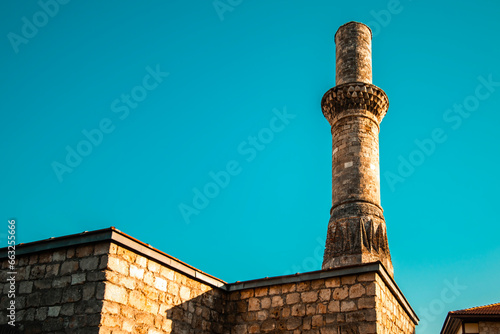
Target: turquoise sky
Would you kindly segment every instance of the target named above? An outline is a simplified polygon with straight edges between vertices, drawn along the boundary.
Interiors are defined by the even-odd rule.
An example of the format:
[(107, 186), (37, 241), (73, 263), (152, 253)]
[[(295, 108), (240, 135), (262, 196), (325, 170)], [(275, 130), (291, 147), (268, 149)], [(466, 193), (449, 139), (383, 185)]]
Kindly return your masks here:
[(396, 281), (422, 320), (419, 333), (438, 333), (447, 311), (499, 301), (500, 218), (497, 213), (499, 181), (498, 125), (500, 121), (500, 3), (495, 1), (278, 1), (250, 1), (242, 0), (198, 1), (98, 2), (41, 0), (37, 1), (2, 1), (0, 5), (2, 96), (0, 100), (1, 196), (0, 215), (4, 221), (1, 243), (6, 244), (7, 219), (16, 218), (18, 242), (27, 242), (112, 226), (228, 282), (320, 269), (331, 200), (331, 133), (319, 107), (322, 95), (335, 84), (334, 34), (339, 26), (353, 19), (370, 25), (373, 31), (373, 83), (386, 91), (390, 101), (389, 111), (380, 128), (381, 190)]

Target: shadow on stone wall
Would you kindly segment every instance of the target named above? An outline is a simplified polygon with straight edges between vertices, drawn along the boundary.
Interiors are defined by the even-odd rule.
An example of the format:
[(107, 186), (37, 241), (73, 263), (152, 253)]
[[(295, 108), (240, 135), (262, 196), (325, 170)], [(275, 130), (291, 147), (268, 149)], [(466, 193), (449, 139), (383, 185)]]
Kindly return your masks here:
[[(182, 334), (214, 333), (218, 334), (227, 333), (241, 334), (252, 333), (291, 333), (295, 330), (305, 333), (348, 334), (363, 334), (375, 328), (374, 322), (370, 324), (365, 322), (366, 318), (348, 319), (344, 313), (330, 312), (325, 307), (325, 312), (317, 315), (317, 310), (322, 308), (313, 303), (308, 305), (300, 303), (292, 305), (280, 304), (263, 308), (258, 311), (249, 309), (250, 299), (261, 299), (260, 305), (264, 306), (262, 301), (266, 296), (262, 297), (241, 299), (240, 292), (226, 292), (218, 290), (212, 290), (194, 298), (177, 305), (166, 311), (166, 315), (171, 327), (171, 333)], [(376, 310), (365, 310), (360, 313), (369, 313), (373, 318)]]
[(211, 290), (196, 297), (175, 306), (167, 310), (165, 315), (171, 325), (171, 333), (180, 334), (217, 333), (215, 334), (229, 333), (231, 328), (227, 323), (227, 314), (226, 310), (227, 302), (227, 296), (225, 292), (218, 290)]

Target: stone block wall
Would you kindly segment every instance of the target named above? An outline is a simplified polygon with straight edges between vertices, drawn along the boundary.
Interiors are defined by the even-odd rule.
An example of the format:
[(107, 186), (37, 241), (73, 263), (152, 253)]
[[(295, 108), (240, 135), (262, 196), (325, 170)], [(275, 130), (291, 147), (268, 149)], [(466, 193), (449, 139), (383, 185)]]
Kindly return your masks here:
[[(224, 333), (224, 323), (225, 291), (210, 286), (137, 253), (111, 242), (77, 246), (18, 257), (16, 267), (16, 322), (18, 331), (26, 334), (45, 333), (144, 333), (150, 334), (163, 333)], [(1, 325), (5, 325), (8, 319), (3, 314), (8, 305), (7, 291), (9, 287), (6, 282), (8, 262), (4, 259), (2, 265), (0, 288), (3, 293), (0, 302), (2, 310)]]
[(415, 325), (404, 309), (401, 304), (396, 298), (394, 294), (381, 278), (379, 275), (376, 275), (374, 283), (376, 302), (375, 308), (377, 313), (377, 333), (382, 334), (411, 333), (415, 333)]
[[(16, 322), (18, 332), (27, 334), (36, 333), (98, 333), (98, 326), (101, 320), (102, 301), (105, 287), (102, 269), (107, 265), (109, 242), (92, 245), (75, 246), (62, 249), (21, 256), (17, 258), (16, 273)], [(10, 285), (6, 283), (8, 268), (8, 263), (6, 259), (2, 259), (0, 285), (3, 293), (0, 302), (2, 313), (0, 324), (7, 324), (7, 319), (3, 314), (9, 302), (7, 294)]]
[(482, 334), (496, 334), (500, 333), (500, 322), (498, 321), (480, 321), (479, 324), (479, 333)]
[(146, 334), (169, 333), (223, 333), (225, 298), (224, 291), (203, 283), (177, 271), (116, 244), (111, 244), (108, 261), (105, 271), (106, 279), (100, 333), (104, 334), (119, 333), (142, 333)]
[[(359, 333), (367, 334), (374, 333), (414, 333), (415, 325), (401, 307), (378, 274), (373, 272), (356, 275), (351, 275), (254, 288), (233, 292), (229, 295), (228, 308), (228, 322), (232, 328), (232, 333), (238, 334), (249, 333), (330, 334)], [(398, 313), (392, 314), (393, 308)]]

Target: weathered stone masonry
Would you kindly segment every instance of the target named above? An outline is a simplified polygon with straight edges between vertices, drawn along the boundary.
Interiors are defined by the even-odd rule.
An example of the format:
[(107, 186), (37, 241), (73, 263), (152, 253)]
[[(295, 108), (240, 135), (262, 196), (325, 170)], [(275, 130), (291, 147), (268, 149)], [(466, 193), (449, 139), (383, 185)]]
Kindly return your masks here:
[[(96, 328), (100, 324), (103, 297), (105, 288), (105, 277), (103, 269), (107, 267), (109, 242), (92, 245), (83, 245), (33, 253), (27, 253), (18, 257), (16, 272), (16, 319), (20, 333), (53, 333), (64, 330), (86, 333), (88, 329)], [(0, 281), (3, 292), (0, 302), (2, 311), (4, 313), (8, 303), (6, 278), (8, 270), (8, 262), (3, 259), (1, 268)], [(6, 323), (6, 317), (2, 316), (0, 320), (2, 325)]]
[(371, 31), (364, 23), (350, 22), (339, 28), (335, 36), (336, 47), (336, 86), (325, 93), (321, 103), (323, 114), (331, 125), (332, 139), (332, 203), (323, 263), (323, 269), (380, 261), (393, 276), (393, 269), (388, 245), (385, 221), (380, 201), (379, 145), (378, 140), (380, 123), (387, 111), (389, 102), (385, 93), (372, 83), (371, 44)]
[[(350, 275), (333, 276), (322, 279), (311, 279), (299, 280), (293, 283), (275, 284), (231, 293), (229, 297), (231, 314), (229, 320), (235, 333), (265, 333), (269, 332), (278, 333), (411, 333), (415, 326), (411, 318), (398, 303), (391, 300), (387, 286), (376, 272), (369, 272)], [(397, 313), (393, 317), (389, 315), (394, 309)], [(330, 273), (335, 274), (335, 270)]]
[[(22, 333), (165, 333), (182, 332), (187, 328), (197, 328), (205, 333), (223, 333), (225, 297), (224, 292), (213, 286), (223, 286), (222, 282), (111, 228), (109, 229), (38, 242), (18, 247), (16, 294), (17, 322)], [(8, 299), (4, 292), (0, 301), (3, 313)], [(9, 262), (2, 260), (2, 269), (6, 269)], [(5, 279), (2, 275), (2, 289), (6, 289)], [(0, 324), (6, 324), (6, 317), (2, 315)], [(4, 276), (7, 271), (1, 270)], [(202, 282), (195, 277), (203, 278)], [(132, 250), (126, 247), (134, 246)]]
[(499, 333), (500, 333), (500, 323), (498, 322), (480, 321), (479, 324), (479, 329), (480, 333), (492, 334)]
[(224, 322), (225, 295), (223, 291), (214, 288), (210, 285), (190, 277), (183, 272), (164, 265), (156, 260), (147, 258), (140, 254), (113, 243), (110, 252), (106, 276), (106, 288), (104, 296), (100, 333), (115, 333), (119, 330), (136, 333), (191, 333), (194, 329), (198, 333), (224, 333)]
[[(18, 248), (17, 283), (17, 324), (23, 333), (287, 333), (412, 333), (418, 319), (384, 267), (378, 263), (331, 270), (227, 284), (112, 228), (103, 230), (26, 244)], [(5, 293), (0, 301), (3, 313), (7, 300)], [(7, 259), (3, 259), (1, 268), (6, 268)], [(0, 258), (5, 258), (5, 253), (0, 253)], [(7, 320), (2, 316), (2, 325)]]

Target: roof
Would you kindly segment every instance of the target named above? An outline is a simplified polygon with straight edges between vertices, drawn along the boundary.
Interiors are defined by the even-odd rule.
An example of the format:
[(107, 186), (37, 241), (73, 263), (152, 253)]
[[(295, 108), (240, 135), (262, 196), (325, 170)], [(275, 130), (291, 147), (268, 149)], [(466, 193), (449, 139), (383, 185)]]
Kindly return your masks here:
[(488, 305), (475, 307), (459, 310), (449, 312), (450, 314), (457, 315), (499, 315), (500, 317), (500, 302)]
[[(411, 307), (394, 280), (388, 273), (382, 263), (378, 262), (331, 269), (264, 278), (232, 283), (228, 283), (204, 272), (182, 261), (122, 232), (114, 227), (102, 229), (101, 230), (87, 231), (77, 234), (63, 236), (27, 243), (16, 244), (16, 256), (29, 254), (73, 246), (107, 241), (115, 243), (132, 250), (146, 257), (154, 260), (166, 266), (177, 270), (188, 276), (212, 286), (229, 292), (278, 284), (291, 283), (366, 273), (371, 272), (377, 272), (403, 308), (415, 324), (418, 324), (419, 318)], [(0, 259), (6, 258), (8, 254), (8, 247), (0, 248)]]
[[(120, 231), (113, 226), (108, 228), (91, 231), (85, 231), (81, 233), (57, 237), (53, 237), (46, 239), (28, 243), (21, 243), (16, 246), (16, 256), (34, 253), (61, 248), (106, 241), (113, 242), (139, 253), (146, 257), (153, 259), (163, 264), (180, 271), (189, 276), (204, 282), (212, 286), (219, 287), (226, 286), (226, 282), (218, 278), (208, 274), (180, 260)], [(0, 248), (0, 259), (7, 257), (8, 251), (8, 247)]]
[(445, 320), (442, 328), (440, 333), (442, 334), (455, 333), (463, 322), (491, 321), (495, 321), (500, 322), (500, 303), (495, 303), (487, 305), (475, 307), (459, 310), (449, 312)]

